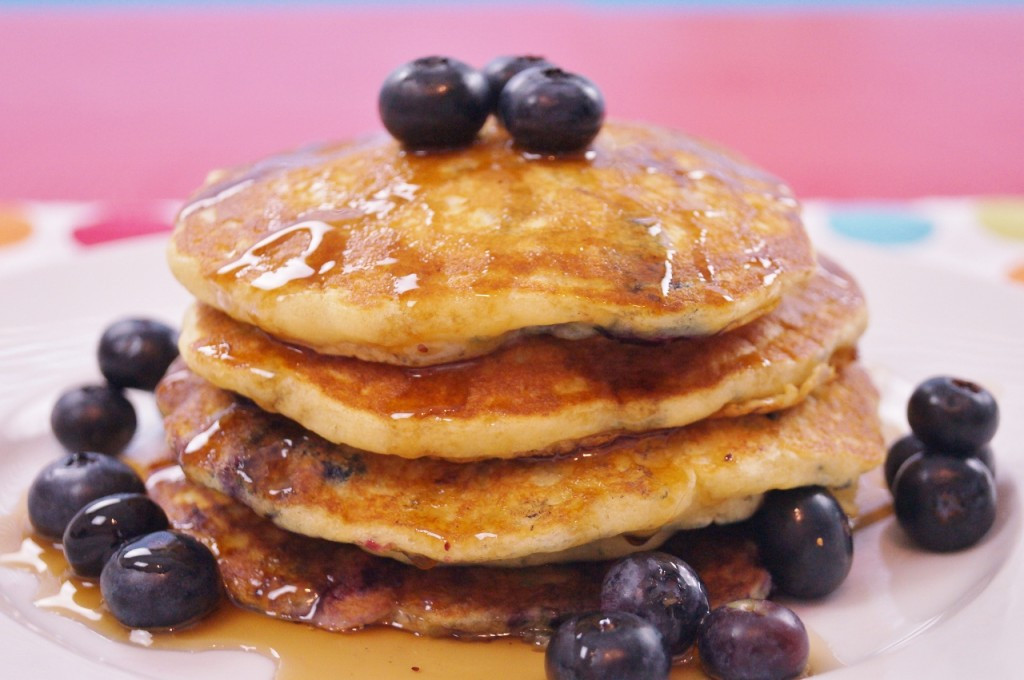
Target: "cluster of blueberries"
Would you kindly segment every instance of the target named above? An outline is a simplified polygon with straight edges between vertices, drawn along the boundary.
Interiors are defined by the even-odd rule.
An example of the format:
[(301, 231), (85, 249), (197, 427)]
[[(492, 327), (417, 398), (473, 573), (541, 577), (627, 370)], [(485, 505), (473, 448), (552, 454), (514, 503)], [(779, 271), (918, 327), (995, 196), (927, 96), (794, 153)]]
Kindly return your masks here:
[(51, 414), (51, 426), (57, 438), (70, 453), (46, 466), (34, 479), (28, 494), (29, 519), (37, 534), (60, 541), (70, 566), (77, 576), (100, 579), (101, 593), (109, 610), (121, 624), (134, 628), (163, 629), (185, 625), (210, 613), (220, 600), (221, 584), (214, 556), (204, 545), (187, 535), (170, 530), (165, 512), (146, 495), (145, 485), (134, 469), (115, 457), (123, 451), (133, 436), (138, 422), (133, 406), (123, 393), (126, 388), (153, 390), (177, 355), (175, 330), (159, 322), (142, 319), (125, 319), (110, 326), (101, 337), (98, 354), (100, 368), (108, 384), (72, 388), (59, 398)]
[(889, 450), (884, 467), (886, 481), (894, 497), (894, 511), (899, 523), (908, 536), (921, 547), (936, 552), (956, 551), (972, 546), (985, 536), (994, 523), (996, 515), (995, 465), (990, 443), (998, 428), (999, 414), (997, 402), (989, 391), (970, 381), (940, 375), (925, 381), (916, 388), (908, 402), (907, 417), (912, 433), (896, 441)]
[(801, 621), (790, 609), (768, 600), (739, 600), (710, 610), (706, 588), (694, 570), (680, 558), (661, 552), (644, 552), (621, 558), (608, 570), (601, 588), (601, 611), (572, 617), (561, 624), (548, 645), (544, 662), (549, 680), (653, 680), (667, 678), (673, 658), (683, 656), (696, 643), (703, 666), (711, 676), (724, 679), (757, 678), (793, 678), (805, 670), (809, 653), (808, 635)]
[(440, 56), (429, 56), (401, 65), (387, 77), (380, 91), (378, 103), (380, 117), (386, 129), (409, 149), (419, 151), (455, 149), (469, 145), (474, 140), (490, 114), (494, 113), (518, 146), (527, 152), (544, 155), (566, 154), (583, 150), (596, 137), (604, 120), (605, 108), (603, 98), (595, 85), (585, 77), (564, 71), (542, 57), (532, 56), (504, 56), (495, 58), (480, 71), (458, 60)]
[[(622, 558), (609, 569), (602, 584), (600, 611), (570, 618), (558, 628), (546, 652), (547, 677), (551, 680), (619, 680), (667, 678), (671, 662), (696, 645), (703, 668), (713, 677), (725, 680), (753, 678), (782, 679), (796, 677), (806, 669), (810, 646), (804, 625), (793, 611), (773, 601), (749, 599), (734, 601), (709, 611), (708, 595), (696, 572), (680, 558), (661, 552), (645, 552)], [(799, 599), (818, 599), (832, 592), (844, 581), (852, 566), (853, 544), (849, 521), (835, 497), (824, 487), (811, 486), (769, 492), (756, 514), (741, 527), (757, 543), (760, 555), (777, 591)]]

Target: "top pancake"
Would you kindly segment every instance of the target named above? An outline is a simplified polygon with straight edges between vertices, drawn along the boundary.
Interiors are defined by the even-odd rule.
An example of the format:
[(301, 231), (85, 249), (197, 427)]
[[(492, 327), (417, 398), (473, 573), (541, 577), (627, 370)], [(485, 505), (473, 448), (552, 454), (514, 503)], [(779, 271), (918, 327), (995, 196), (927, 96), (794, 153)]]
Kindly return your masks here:
[(523, 332), (549, 332), (574, 338), (600, 330), (615, 335), (650, 339), (711, 334), (743, 324), (770, 310), (786, 290), (811, 275), (816, 262), (790, 190), (777, 179), (722, 150), (676, 132), (637, 124), (608, 123), (586, 154), (570, 158), (537, 158), (515, 151), (504, 132), (489, 127), (469, 150), (422, 155), (408, 153), (387, 136), (299, 151), (222, 174), (195, 195), (179, 215), (168, 253), (172, 271), (198, 299), (280, 338), (326, 353), (406, 365), (428, 365), (483, 354)]

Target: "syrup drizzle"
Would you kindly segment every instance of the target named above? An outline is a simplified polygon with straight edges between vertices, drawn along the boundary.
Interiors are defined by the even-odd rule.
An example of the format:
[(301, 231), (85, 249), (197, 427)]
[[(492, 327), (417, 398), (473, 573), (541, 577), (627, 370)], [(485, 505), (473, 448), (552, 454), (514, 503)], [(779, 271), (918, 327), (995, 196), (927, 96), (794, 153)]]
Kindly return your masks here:
[(893, 506), (891, 502), (884, 502), (873, 507), (869, 510), (861, 512), (851, 522), (851, 530), (855, 532), (863, 530), (888, 518), (893, 516), (894, 512)]
[[(462, 294), (485, 297), (545, 270), (565, 271), (580, 279), (611, 277), (612, 284), (603, 293), (623, 302), (643, 304), (653, 294), (676, 305), (702, 291), (709, 302), (730, 302), (735, 291), (719, 270), (737, 264), (750, 285), (773, 286), (797, 252), (769, 247), (756, 227), (761, 217), (795, 221), (794, 202), (787, 188), (776, 180), (684, 137), (667, 139), (648, 133), (623, 131), (621, 148), (613, 135), (581, 157), (531, 159), (510, 151), (503, 136), (492, 131), (456, 156), (403, 154), (393, 145), (365, 140), (363, 144), (323, 147), (268, 159), (200, 192), (180, 214), (183, 222), (211, 210), (208, 219), (238, 223), (237, 238), (250, 246), (240, 259), (231, 251), (205, 253), (226, 263), (208, 273), (219, 278), (218, 285), (246, 284), (264, 290), (343, 285), (356, 303), (385, 294), (401, 295), (412, 271), (421, 302), (433, 295)], [(577, 199), (536, 194), (546, 184), (533, 182), (528, 176), (565, 166), (578, 174)], [(758, 206), (743, 212), (710, 209), (719, 198), (728, 203), (749, 194)], [(308, 245), (299, 252), (290, 235), (312, 223), (336, 227), (311, 233)], [(559, 222), (546, 225), (537, 213), (538, 200), (557, 203)], [(471, 204), (459, 179), (472, 172), (482, 193)], [(731, 232), (744, 247), (738, 261), (724, 250), (722, 239)], [(253, 219), (252, 202), (278, 206), (273, 214)], [(536, 232), (541, 226), (546, 235), (543, 260), (537, 260)], [(595, 249), (579, 249), (579, 234), (593, 232)], [(602, 243), (619, 244), (610, 264)], [(357, 173), (361, 181), (331, 185), (340, 178)], [(493, 185), (503, 185), (505, 192), (488, 191)]]
[[(323, 267), (327, 264), (314, 268), (306, 260), (319, 249), (326, 233), (335, 229), (333, 225), (317, 220), (305, 220), (288, 226), (272, 233), (247, 249), (238, 259), (220, 268), (217, 273), (221, 275), (232, 273), (241, 274), (253, 268), (261, 273), (250, 281), (250, 285), (261, 290), (272, 290), (280, 288), (293, 281), (310, 277), (330, 270)], [(261, 254), (274, 244), (300, 232), (308, 232), (310, 241), (300, 253), (272, 266), (268, 266), (267, 259)]]

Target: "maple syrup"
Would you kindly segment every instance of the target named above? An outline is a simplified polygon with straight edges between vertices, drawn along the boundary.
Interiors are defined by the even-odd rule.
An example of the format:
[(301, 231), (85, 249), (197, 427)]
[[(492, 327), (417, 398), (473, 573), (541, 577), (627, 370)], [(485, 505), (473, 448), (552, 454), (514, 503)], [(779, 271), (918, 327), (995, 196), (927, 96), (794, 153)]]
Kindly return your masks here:
[(894, 515), (893, 504), (887, 501), (876, 505), (870, 509), (862, 512), (852, 519), (851, 526), (853, 531), (861, 531)]
[[(0, 543), (0, 568), (13, 568), (36, 573), (40, 585), (34, 600), (35, 606), (76, 621), (112, 641), (148, 648), (192, 652), (216, 650), (234, 650), (258, 653), (275, 662), (274, 680), (303, 680), (328, 674), (335, 678), (388, 680), (392, 678), (441, 677), (451, 680), (476, 678), (500, 668), (503, 677), (519, 680), (543, 680), (543, 656), (539, 649), (516, 639), (505, 639), (465, 641), (414, 636), (398, 630), (378, 628), (346, 633), (333, 633), (300, 624), (277, 620), (224, 602), (212, 615), (188, 629), (164, 632), (125, 629), (104, 607), (97, 582), (72, 575), (59, 545), (32, 534), (24, 516), (14, 515), (0, 518), (7, 544)], [(811, 633), (811, 674), (839, 667), (821, 638)], [(670, 680), (707, 680), (693, 657), (688, 655), (673, 666)]]

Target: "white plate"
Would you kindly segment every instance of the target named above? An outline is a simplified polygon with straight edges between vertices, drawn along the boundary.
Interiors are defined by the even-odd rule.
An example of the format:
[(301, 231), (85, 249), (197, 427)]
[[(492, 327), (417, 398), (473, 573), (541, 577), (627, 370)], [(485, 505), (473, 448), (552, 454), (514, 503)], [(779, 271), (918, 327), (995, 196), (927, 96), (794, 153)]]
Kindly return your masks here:
[[(947, 373), (968, 377), (992, 388), (1000, 402), (1004, 422), (994, 443), (999, 471), (999, 514), (995, 528), (976, 548), (954, 555), (930, 555), (910, 547), (890, 519), (857, 534), (855, 566), (845, 585), (824, 603), (794, 604), (810, 628), (823, 638), (845, 668), (826, 674), (834, 679), (1012, 677), (1018, 673), (1019, 632), (1024, 626), (1024, 554), (1021, 547), (1021, 510), (1016, 483), (1024, 473), (1024, 292), (907, 264), (899, 256), (852, 246), (839, 257), (861, 280), (872, 310), (872, 324), (861, 353), (884, 393), (883, 414), (892, 425), (903, 429), (902, 407), (914, 384), (932, 374)], [(60, 453), (48, 430), (48, 412), (58, 392), (72, 384), (98, 380), (94, 356), (97, 335), (110, 321), (131, 313), (176, 321), (189, 299), (168, 274), (163, 262), (163, 237), (114, 245), (58, 265), (1, 279), (0, 329), (0, 511), (8, 512), (18, 504), (37, 469)], [(64, 672), (76, 678), (221, 678), (228, 672), (244, 677), (271, 677), (271, 664), (255, 654), (216, 652), (193, 655), (142, 649), (104, 640), (80, 625), (31, 606), (35, 577), (0, 567), (0, 639), (4, 640), (3, 677), (57, 677)], [(867, 481), (867, 497), (882, 497), (878, 478)], [(158, 427), (152, 415), (145, 427)]]

